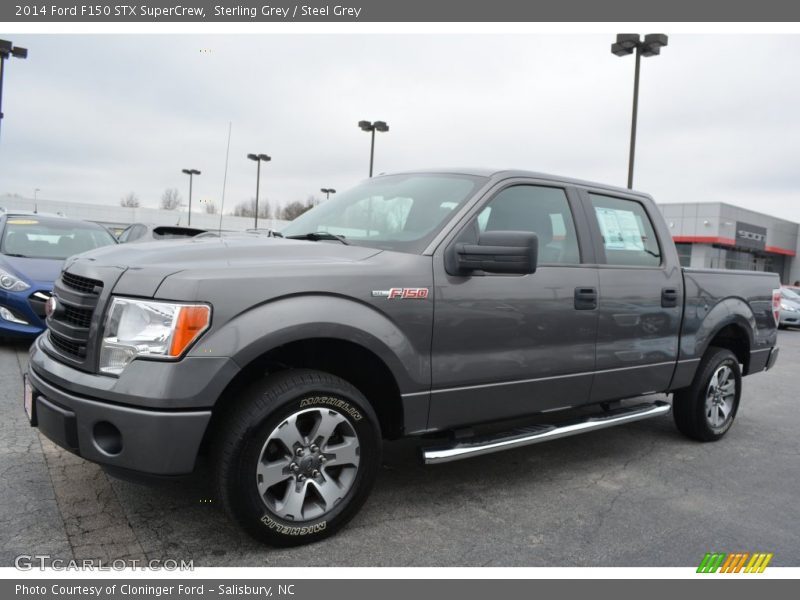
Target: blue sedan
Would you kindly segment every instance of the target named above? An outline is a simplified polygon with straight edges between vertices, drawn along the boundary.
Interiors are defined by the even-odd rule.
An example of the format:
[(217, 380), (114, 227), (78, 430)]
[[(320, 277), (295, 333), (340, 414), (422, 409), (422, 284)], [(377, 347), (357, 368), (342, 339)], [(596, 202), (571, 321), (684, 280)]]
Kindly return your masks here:
[(116, 243), (114, 236), (100, 225), (83, 221), (32, 214), (2, 214), (0, 218), (0, 337), (31, 338), (45, 330), (45, 304), (52, 293), (54, 282), (58, 277), (65, 261), (69, 257), (92, 249)]

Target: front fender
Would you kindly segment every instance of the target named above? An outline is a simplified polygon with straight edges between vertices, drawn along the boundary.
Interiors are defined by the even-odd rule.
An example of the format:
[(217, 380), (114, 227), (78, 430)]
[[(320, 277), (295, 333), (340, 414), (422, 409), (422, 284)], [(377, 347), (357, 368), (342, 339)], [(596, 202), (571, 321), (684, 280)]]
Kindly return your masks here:
[(209, 332), (191, 352), (192, 356), (229, 356), (242, 368), (272, 349), (291, 342), (314, 338), (331, 338), (355, 343), (371, 351), (383, 361), (392, 373), (402, 394), (423, 391), (430, 389), (429, 327), (421, 329), (427, 330), (428, 337), (417, 335), (418, 339), (414, 340), (386, 315), (372, 306), (339, 296), (324, 294), (311, 294), (281, 298), (255, 307), (225, 322), (218, 330)]

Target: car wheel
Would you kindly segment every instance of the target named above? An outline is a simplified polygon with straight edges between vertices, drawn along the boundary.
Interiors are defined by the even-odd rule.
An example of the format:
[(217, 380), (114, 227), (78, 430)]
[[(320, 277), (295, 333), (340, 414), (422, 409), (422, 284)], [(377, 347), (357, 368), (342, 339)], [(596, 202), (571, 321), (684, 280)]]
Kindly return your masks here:
[(691, 386), (674, 394), (673, 403), (674, 420), (679, 431), (688, 437), (700, 441), (715, 441), (723, 437), (732, 426), (738, 409), (741, 393), (741, 373), (737, 357), (727, 349), (712, 347), (707, 352), (700, 364)]
[(331, 535), (353, 518), (368, 497), (380, 465), (381, 439), (377, 417), (364, 396), (348, 382), (327, 373), (309, 370), (288, 370), (267, 377), (250, 386), (223, 420), (214, 444), (215, 476), (218, 497), (227, 513), (256, 539), (274, 546), (292, 546), (314, 542)]

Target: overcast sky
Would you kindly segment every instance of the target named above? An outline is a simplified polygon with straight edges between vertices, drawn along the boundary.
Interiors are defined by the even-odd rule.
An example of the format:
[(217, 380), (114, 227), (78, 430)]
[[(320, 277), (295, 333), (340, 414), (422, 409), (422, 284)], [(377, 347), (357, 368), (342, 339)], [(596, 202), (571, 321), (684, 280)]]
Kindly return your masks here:
[[(376, 172), (451, 166), (520, 167), (625, 186), (634, 59), (612, 56), (607, 35), (259, 35), (13, 35), (14, 44), (29, 47), (29, 59), (6, 62), (0, 161), (0, 192), (30, 196), (40, 187), (39, 198), (114, 204), (131, 190), (148, 206), (156, 206), (165, 188), (177, 187), (186, 199), (188, 184), (181, 168), (198, 168), (194, 199), (221, 200), (228, 124), (233, 123), (225, 210), (255, 195), (255, 164), (245, 158), (247, 152), (269, 153), (274, 160), (262, 168), (262, 195), (276, 205), (318, 194), (321, 187), (347, 188), (367, 175), (370, 137), (356, 127), (360, 119), (388, 121), (391, 130), (376, 139)], [(635, 187), (652, 194), (659, 202), (724, 201), (800, 222), (800, 36), (722, 35), (672, 35), (661, 56), (643, 59)]]

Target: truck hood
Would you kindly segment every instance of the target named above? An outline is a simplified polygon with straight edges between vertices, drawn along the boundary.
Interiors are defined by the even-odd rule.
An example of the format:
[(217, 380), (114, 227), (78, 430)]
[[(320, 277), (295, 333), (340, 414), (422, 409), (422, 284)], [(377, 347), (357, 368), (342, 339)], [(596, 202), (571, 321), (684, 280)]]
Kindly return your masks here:
[(295, 240), (250, 236), (237, 237), (189, 239), (185, 241), (171, 241), (167, 243), (161, 241), (103, 247), (83, 254), (72, 260), (79, 261), (90, 261), (99, 266), (113, 266), (131, 269), (143, 269), (156, 266), (159, 270), (168, 269), (174, 272), (185, 269), (202, 268), (216, 268), (230, 266), (243, 267), (268, 266), (275, 263), (331, 263), (359, 261), (379, 253), (378, 249), (343, 244), (336, 242)]
[(91, 277), (91, 272), (118, 270), (123, 273), (116, 282), (114, 293), (123, 295), (153, 296), (166, 278), (180, 272), (208, 273), (222, 269), (247, 269), (256, 272), (263, 268), (263, 274), (289, 269), (295, 271), (306, 266), (309, 270), (327, 265), (345, 264), (363, 260), (380, 253), (378, 249), (342, 244), (337, 242), (293, 240), (242, 235), (237, 237), (189, 239), (185, 241), (155, 242), (116, 245), (97, 249), (68, 260), (66, 268), (76, 267), (79, 273)]

